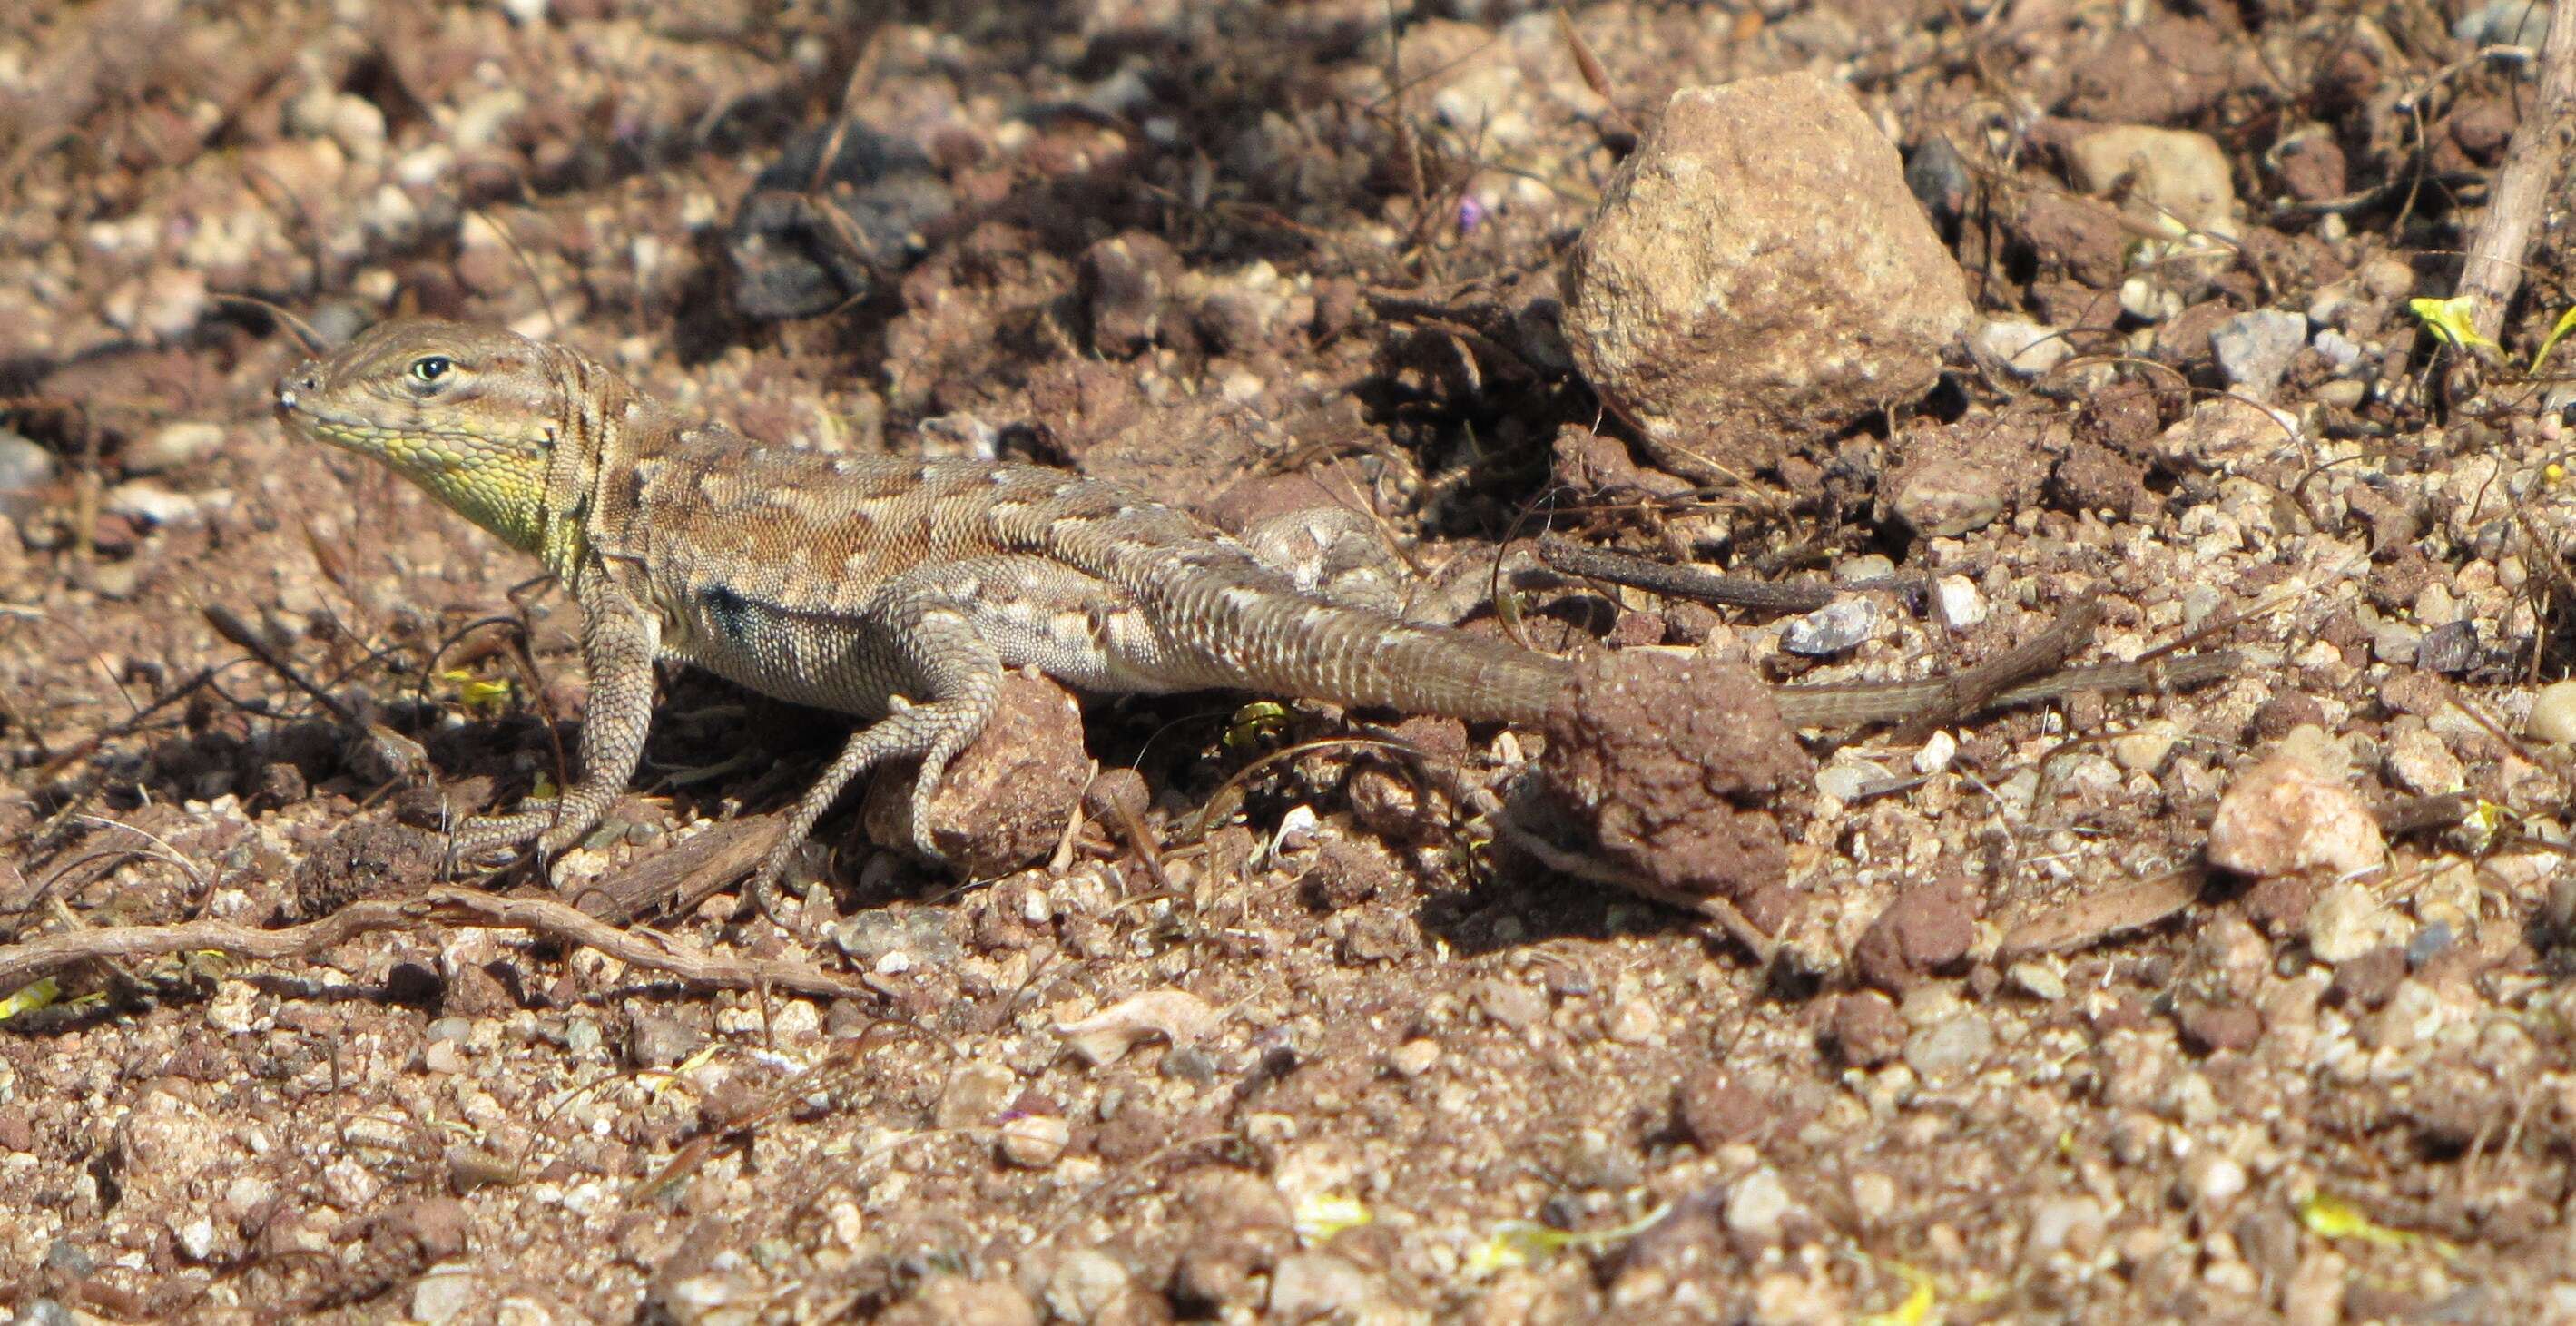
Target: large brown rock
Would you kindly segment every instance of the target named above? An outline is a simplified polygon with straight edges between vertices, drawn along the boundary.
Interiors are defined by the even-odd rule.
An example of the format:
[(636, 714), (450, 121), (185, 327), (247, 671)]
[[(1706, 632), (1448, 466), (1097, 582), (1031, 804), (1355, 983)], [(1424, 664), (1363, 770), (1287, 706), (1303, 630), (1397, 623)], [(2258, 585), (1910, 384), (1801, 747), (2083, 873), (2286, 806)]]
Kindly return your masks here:
[(1899, 156), (1847, 89), (1823, 77), (1801, 73), (1679, 91), (1608, 189), (1602, 208), (1569, 259), (1564, 327), (1577, 363), (1604, 402), (1636, 428), (1660, 465), (1699, 481), (1718, 481), (1765, 467), (1805, 440), (1831, 436), (1875, 408), (1910, 399), (1934, 384), (1944, 350), (1964, 332), (1971, 314), (1964, 278), (1904, 183)]
[(1647, 881), (1654, 895), (1676, 901), (1712, 897), (1740, 901), (1786, 881), (1787, 845), (1769, 804), (1787, 787), (1812, 781), (1814, 765), (1779, 714), (1770, 690), (1750, 669), (1701, 656), (1678, 658), (1651, 650), (1591, 653), (1576, 660), (1575, 677), (1548, 714), (1540, 769), (1558, 804), (1591, 831), (1600, 855)]
[[(1078, 703), (1071, 693), (1044, 676), (1018, 670), (1004, 674), (995, 711), (982, 733), (948, 766), (927, 808), (932, 842), (959, 873), (973, 879), (993, 879), (1044, 857), (1061, 837), (1091, 775)], [(862, 804), (861, 822), (873, 841), (901, 850), (910, 848), (910, 804), (918, 769), (903, 769), (874, 780)]]

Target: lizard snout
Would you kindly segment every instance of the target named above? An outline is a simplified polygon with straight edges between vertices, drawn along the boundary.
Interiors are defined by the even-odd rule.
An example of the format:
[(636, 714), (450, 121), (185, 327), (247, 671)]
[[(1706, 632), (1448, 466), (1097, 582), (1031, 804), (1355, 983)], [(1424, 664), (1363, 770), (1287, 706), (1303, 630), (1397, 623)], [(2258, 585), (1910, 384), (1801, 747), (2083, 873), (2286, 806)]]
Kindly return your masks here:
[(306, 360), (298, 367), (280, 378), (274, 389), (278, 408), (290, 410), (296, 407), (299, 395), (319, 391), (321, 380), (319, 361)]

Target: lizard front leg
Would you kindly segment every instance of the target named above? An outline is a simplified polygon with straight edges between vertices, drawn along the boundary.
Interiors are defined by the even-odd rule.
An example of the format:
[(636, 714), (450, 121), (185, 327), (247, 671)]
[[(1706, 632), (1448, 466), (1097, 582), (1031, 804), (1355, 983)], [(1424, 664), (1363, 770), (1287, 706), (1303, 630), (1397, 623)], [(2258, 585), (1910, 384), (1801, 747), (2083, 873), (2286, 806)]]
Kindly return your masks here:
[(640, 604), (605, 571), (596, 569), (580, 577), (574, 593), (586, 616), (581, 648), (591, 687), (578, 743), (581, 767), (577, 781), (559, 798), (506, 815), (473, 819), (458, 831), (451, 844), (451, 859), (471, 862), (536, 839), (539, 859), (550, 860), (581, 840), (615, 803), (638, 767), (651, 721), (655, 678), (653, 668), (660, 632), (660, 617)]
[(981, 733), (995, 708), (1002, 671), (999, 655), (962, 606), (930, 595), (930, 577), (902, 577), (879, 592), (879, 605), (864, 615), (882, 629), (852, 646), (860, 670), (890, 672), (900, 685), (887, 688), (925, 697), (856, 732), (792, 810), (783, 831), (747, 885), (747, 898), (762, 915), (777, 922), (773, 892), (797, 849), (850, 782), (886, 760), (918, 757), (919, 769), (910, 815), (915, 850), (930, 860), (940, 859), (927, 825), (931, 799), (947, 764)]

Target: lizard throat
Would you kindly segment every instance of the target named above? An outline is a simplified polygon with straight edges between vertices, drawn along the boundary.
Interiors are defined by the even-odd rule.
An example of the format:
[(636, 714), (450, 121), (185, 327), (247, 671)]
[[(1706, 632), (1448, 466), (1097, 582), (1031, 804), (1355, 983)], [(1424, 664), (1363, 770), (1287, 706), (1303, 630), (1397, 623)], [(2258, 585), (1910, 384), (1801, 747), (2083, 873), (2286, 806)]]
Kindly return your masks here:
[(547, 456), (541, 449), (504, 440), (460, 434), (385, 430), (320, 419), (307, 419), (312, 435), (331, 445), (381, 461), (478, 526), (524, 552), (541, 555), (545, 539), (543, 515)]

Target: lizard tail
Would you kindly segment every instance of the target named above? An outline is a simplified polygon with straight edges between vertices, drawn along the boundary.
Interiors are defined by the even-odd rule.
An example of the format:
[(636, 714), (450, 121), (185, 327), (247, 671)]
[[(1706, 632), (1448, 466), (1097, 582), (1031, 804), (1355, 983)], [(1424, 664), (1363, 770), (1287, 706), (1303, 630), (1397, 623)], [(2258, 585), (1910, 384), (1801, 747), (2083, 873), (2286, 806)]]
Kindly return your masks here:
[(1207, 653), (1226, 662), (1235, 679), (1228, 683), (1355, 707), (1380, 707), (1473, 720), (1536, 724), (1573, 673), (1567, 662), (1495, 639), (1458, 630), (1416, 625), (1377, 610), (1342, 605), (1291, 590), (1249, 591), (1241, 585), (1210, 591), (1180, 619), (1204, 623)]

